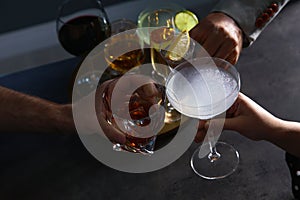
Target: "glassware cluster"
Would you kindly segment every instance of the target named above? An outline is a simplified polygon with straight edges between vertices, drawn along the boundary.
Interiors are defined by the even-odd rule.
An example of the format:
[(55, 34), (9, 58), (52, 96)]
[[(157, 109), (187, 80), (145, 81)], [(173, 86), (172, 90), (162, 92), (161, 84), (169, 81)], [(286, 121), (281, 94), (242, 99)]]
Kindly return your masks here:
[[(147, 53), (144, 48), (144, 44), (150, 46), (149, 56), (151, 64), (151, 75), (154, 80), (160, 79), (164, 84), (163, 88), (153, 83), (160, 93), (165, 95), (156, 96), (155, 104), (164, 105), (166, 111), (163, 119), (158, 109), (149, 114), (150, 106), (142, 101), (137, 90), (132, 94), (130, 99), (120, 104), (118, 110), (107, 119), (108, 123), (123, 132), (126, 137), (126, 144), (113, 144), (113, 149), (117, 151), (125, 151), (149, 155), (153, 154), (156, 135), (141, 136), (138, 128), (150, 128), (147, 132), (162, 128), (162, 122), (166, 124), (179, 123), (182, 114), (200, 120), (207, 120), (222, 119), (226, 111), (237, 99), (240, 88), (240, 80), (238, 72), (231, 64), (221, 59), (208, 57), (194, 57), (195, 43), (190, 38), (187, 30), (180, 29), (174, 19), (178, 13), (191, 15), (196, 23), (197, 19), (182, 7), (175, 4), (163, 3), (158, 6), (148, 7), (139, 14), (137, 24), (127, 19), (121, 19), (110, 23), (108, 17), (100, 0), (65, 0), (59, 9), (59, 15), (57, 19), (57, 34), (62, 47), (71, 54), (84, 58), (90, 51), (100, 43), (105, 41), (104, 55), (108, 65), (108, 73), (113, 78), (122, 76), (132, 69), (143, 64), (147, 59)], [(203, 143), (194, 153), (191, 159), (191, 166), (196, 174), (206, 179), (217, 179), (226, 177), (235, 171), (239, 161), (239, 156), (236, 150), (230, 145), (223, 142), (217, 142), (223, 124), (216, 124), (210, 123), (214, 125), (208, 131), (206, 139)], [(101, 78), (96, 74), (88, 74), (77, 82), (88, 89), (97, 87)], [(104, 101), (111, 101), (111, 95), (106, 91), (102, 94)], [(131, 74), (131, 79), (141, 75), (139, 70), (134, 70)], [(118, 33), (136, 28), (142, 28), (124, 35)], [(148, 127), (151, 121), (155, 127)], [(165, 68), (157, 67), (164, 64)], [(126, 52), (129, 48), (134, 50)], [(128, 111), (130, 116), (125, 115)], [(111, 103), (106, 102), (105, 106)]]

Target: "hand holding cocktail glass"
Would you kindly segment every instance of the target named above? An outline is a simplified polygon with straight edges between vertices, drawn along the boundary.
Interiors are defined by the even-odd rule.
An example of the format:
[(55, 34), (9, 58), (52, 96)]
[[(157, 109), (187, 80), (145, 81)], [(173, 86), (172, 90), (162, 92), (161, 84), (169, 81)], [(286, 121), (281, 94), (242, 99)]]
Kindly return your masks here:
[(239, 156), (237, 151), (231, 146), (222, 142), (217, 142), (222, 130), (225, 118), (225, 113), (233, 104), (237, 98), (240, 88), (240, 82), (239, 75), (235, 68), (229, 63), (221, 59), (208, 57), (200, 58), (191, 59), (179, 65), (171, 72), (168, 78), (166, 86), (167, 97), (176, 110), (183, 114), (193, 118), (197, 118), (203, 120), (218, 118), (218, 120), (212, 120), (209, 127), (207, 136), (201, 146), (195, 151), (191, 160), (191, 165), (195, 173), (200, 176), (207, 179), (217, 179), (226, 177), (234, 172), (239, 162)]

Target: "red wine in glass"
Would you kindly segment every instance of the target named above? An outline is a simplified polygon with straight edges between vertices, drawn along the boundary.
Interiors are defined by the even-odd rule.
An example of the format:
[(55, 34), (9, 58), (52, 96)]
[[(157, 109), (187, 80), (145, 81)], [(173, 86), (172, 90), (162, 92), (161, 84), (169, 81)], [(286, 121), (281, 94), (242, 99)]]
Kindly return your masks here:
[(101, 22), (102, 21), (99, 17), (95, 16), (79, 16), (79, 17), (72, 19), (63, 25), (58, 32), (59, 40), (64, 49), (75, 56), (79, 56), (87, 53), (97, 45), (107, 38), (109, 37), (109, 33)]
[(57, 30), (58, 38), (63, 48), (71, 54), (78, 56), (84, 57), (96, 46), (110, 36), (111, 33), (110, 28), (110, 24), (106, 13), (103, 7), (101, 0), (67, 0), (60, 6), (56, 26), (57, 24)]
[(92, 69), (83, 75), (77, 80), (76, 79), (77, 73), (84, 59), (93, 48), (106, 39), (111, 36), (110, 31), (111, 30), (109, 20), (104, 8), (101, 0), (64, 0), (59, 7), (58, 12), (58, 16), (56, 20), (56, 29), (58, 38), (60, 43), (63, 48), (71, 54), (78, 56), (81, 60), (77, 67), (72, 74), (72, 78), (70, 86), (71, 92), (75, 83), (81, 88), (81, 91), (86, 91), (85, 95), (92, 91), (98, 86), (100, 78), (96, 68)]

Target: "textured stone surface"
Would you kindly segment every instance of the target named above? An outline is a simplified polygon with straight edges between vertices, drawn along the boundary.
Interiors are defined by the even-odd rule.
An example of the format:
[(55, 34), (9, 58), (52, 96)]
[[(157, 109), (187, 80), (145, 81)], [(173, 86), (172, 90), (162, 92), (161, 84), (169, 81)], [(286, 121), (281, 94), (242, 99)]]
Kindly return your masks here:
[[(195, 175), (189, 165), (189, 159), (197, 145), (193, 144), (189, 150), (178, 160), (171, 165), (161, 170), (152, 173), (142, 174), (129, 174), (116, 171), (105, 166), (94, 159), (85, 149), (77, 136), (66, 136), (54, 135), (50, 136), (25, 134), (0, 134), (0, 199), (131, 199), (157, 199), (189, 200), (193, 199), (206, 200), (291, 200), (292, 196), (289, 172), (284, 160), (284, 152), (271, 144), (266, 142), (257, 142), (251, 141), (234, 132), (225, 132), (220, 140), (230, 143), (240, 152), (241, 160), (237, 172), (231, 176), (222, 180), (212, 181), (203, 180)], [(299, 38), (300, 32), (299, 22), (300, 16), (300, 1), (295, 1), (290, 3), (266, 29), (253, 46), (244, 50), (237, 66), (242, 78), (242, 91), (271, 112), (280, 117), (300, 121), (300, 42)], [(27, 90), (22, 86), (13, 86), (19, 90), (37, 94), (43, 89), (51, 88), (51, 84), (45, 85), (32, 84), (32, 90)], [(58, 89), (57, 93), (52, 95), (50, 89), (46, 97), (56, 99), (55, 95), (59, 95), (66, 90)], [(47, 81), (47, 77), (42, 80)]]

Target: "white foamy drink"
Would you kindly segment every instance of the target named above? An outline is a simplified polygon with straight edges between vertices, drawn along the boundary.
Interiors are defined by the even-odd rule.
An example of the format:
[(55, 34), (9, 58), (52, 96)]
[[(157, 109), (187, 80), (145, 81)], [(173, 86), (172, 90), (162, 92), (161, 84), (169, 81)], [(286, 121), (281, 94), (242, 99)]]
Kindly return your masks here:
[(208, 65), (199, 67), (190, 65), (189, 67), (184, 67), (172, 73), (167, 83), (167, 97), (176, 110), (187, 116), (202, 119), (209, 119), (224, 112), (233, 104), (237, 97), (239, 92), (239, 85), (238, 81), (230, 72), (212, 65)]

